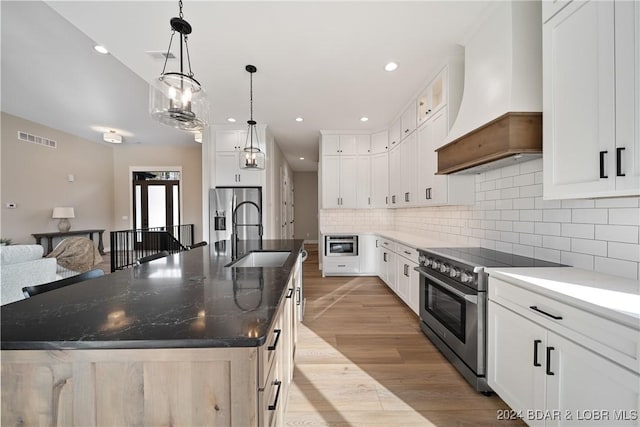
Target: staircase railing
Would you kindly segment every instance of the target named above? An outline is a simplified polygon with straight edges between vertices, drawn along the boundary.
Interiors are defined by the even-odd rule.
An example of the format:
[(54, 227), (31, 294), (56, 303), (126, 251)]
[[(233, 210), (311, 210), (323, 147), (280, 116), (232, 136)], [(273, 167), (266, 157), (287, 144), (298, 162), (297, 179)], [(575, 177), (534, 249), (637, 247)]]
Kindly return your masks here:
[(169, 227), (161, 227), (113, 231), (110, 234), (111, 260), (111, 272), (133, 266), (138, 259), (164, 251), (171, 253), (176, 253), (185, 250), (194, 243), (194, 224), (186, 224)]

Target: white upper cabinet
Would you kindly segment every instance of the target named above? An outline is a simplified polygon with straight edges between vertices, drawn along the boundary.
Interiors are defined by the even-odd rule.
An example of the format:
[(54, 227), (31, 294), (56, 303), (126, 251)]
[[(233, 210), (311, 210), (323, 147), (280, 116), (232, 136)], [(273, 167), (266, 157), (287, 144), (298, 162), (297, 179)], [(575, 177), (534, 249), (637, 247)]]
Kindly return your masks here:
[(369, 163), (370, 135), (343, 134), (339, 135), (322, 133), (321, 144), (321, 169), (322, 209), (367, 207), (370, 202), (370, 167)]
[(371, 159), (369, 155), (357, 157), (357, 181), (356, 185), (357, 189), (357, 208), (371, 208)]
[[(237, 187), (252, 186), (264, 186), (266, 174), (263, 170), (250, 170), (240, 168), (240, 161), (246, 141), (247, 131), (234, 129), (216, 129), (214, 133), (215, 155), (215, 186), (233, 186)], [(264, 144), (260, 144), (260, 149), (265, 150)], [(264, 134), (261, 139), (264, 141)]]
[(322, 155), (340, 155), (340, 135), (322, 135), (322, 141), (321, 139), (322, 147)]
[(371, 154), (375, 154), (387, 152), (389, 143), (388, 141), (389, 135), (387, 130), (375, 133), (371, 137)]
[(448, 97), (447, 88), (448, 83), (447, 78), (447, 68), (445, 68), (434, 78), (419, 97), (417, 103), (417, 114), (418, 126), (425, 122), (446, 105)]
[(388, 149), (390, 150), (396, 146), (400, 143), (402, 131), (401, 130), (402, 126), (400, 117), (392, 123), (389, 129)]
[(385, 208), (389, 207), (389, 160), (388, 152), (386, 152), (371, 155), (371, 160), (371, 208)]
[(238, 151), (243, 149), (245, 143), (247, 132), (240, 130), (218, 129), (214, 132), (215, 144), (215, 149), (219, 152), (224, 151), (228, 152), (233, 151)]
[(358, 155), (363, 155), (370, 154), (371, 152), (371, 137), (368, 135), (357, 135), (356, 138), (356, 151)]
[(543, 26), (543, 115), (544, 198), (551, 199), (584, 198), (639, 195), (640, 191), (640, 163), (638, 98), (639, 30), (639, 2), (605, 1), (573, 1), (558, 12)]
[(417, 137), (416, 132), (412, 133), (404, 139), (400, 146), (401, 158), (400, 164), (401, 172), (401, 179), (400, 198), (399, 203), (401, 207), (415, 206), (417, 175)]
[(417, 118), (416, 101), (414, 100), (405, 110), (402, 114), (400, 121), (401, 123), (401, 139), (403, 139), (410, 135), (416, 128), (417, 124)]
[[(358, 137), (355, 135), (339, 135), (339, 151), (340, 155), (352, 155), (357, 153)], [(326, 153), (329, 154), (331, 153)]]
[(400, 146), (398, 144), (389, 151), (389, 207), (396, 208), (400, 206), (401, 198), (401, 153)]

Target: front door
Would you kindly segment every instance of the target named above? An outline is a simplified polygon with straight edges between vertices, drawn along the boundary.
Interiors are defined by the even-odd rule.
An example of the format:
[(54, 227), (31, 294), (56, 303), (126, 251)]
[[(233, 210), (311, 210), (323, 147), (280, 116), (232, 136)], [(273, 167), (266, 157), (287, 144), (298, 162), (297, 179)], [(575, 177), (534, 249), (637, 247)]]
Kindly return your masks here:
[(155, 237), (153, 232), (162, 232), (167, 231), (173, 234), (173, 228), (180, 224), (180, 201), (179, 180), (173, 179), (155, 179), (142, 174), (134, 173), (133, 186), (133, 216), (135, 229), (153, 229), (148, 232), (136, 233), (135, 248), (153, 249), (149, 245), (154, 246)]

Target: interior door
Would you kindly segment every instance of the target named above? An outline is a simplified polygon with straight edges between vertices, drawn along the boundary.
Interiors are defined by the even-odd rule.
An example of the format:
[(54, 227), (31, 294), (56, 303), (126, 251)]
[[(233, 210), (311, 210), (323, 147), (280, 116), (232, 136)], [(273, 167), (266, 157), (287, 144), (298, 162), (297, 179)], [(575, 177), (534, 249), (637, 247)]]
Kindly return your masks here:
[[(172, 227), (180, 224), (180, 193), (178, 180), (133, 180), (133, 207), (134, 225), (135, 229), (147, 229), (151, 228), (160, 231), (172, 230)], [(156, 237), (148, 233), (136, 233), (135, 245), (136, 249), (141, 248), (153, 247), (157, 246)]]

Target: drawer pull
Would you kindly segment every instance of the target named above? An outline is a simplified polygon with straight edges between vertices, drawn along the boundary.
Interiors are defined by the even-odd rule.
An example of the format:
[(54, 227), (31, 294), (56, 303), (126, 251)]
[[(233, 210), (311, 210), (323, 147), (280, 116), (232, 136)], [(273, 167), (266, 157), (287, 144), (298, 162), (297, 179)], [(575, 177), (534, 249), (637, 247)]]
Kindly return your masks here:
[(273, 385), (276, 385), (277, 389), (275, 398), (273, 404), (269, 405), (268, 408), (269, 411), (273, 411), (276, 410), (279, 396), (281, 388), (282, 382), (278, 380), (277, 380), (273, 382)]
[(560, 316), (553, 315), (544, 311), (540, 309), (536, 306), (530, 306), (530, 309), (540, 313), (549, 317), (556, 320), (560, 320), (564, 319)]
[(267, 350), (269, 351), (273, 351), (276, 349), (281, 333), (281, 329), (275, 329), (274, 332), (276, 335), (275, 339), (272, 345), (268, 346)]
[(289, 288), (288, 291), (289, 291), (287, 295), (286, 296), (287, 299), (290, 299), (292, 297), (293, 293), (293, 288)]
[(347, 266), (344, 264), (338, 264), (337, 267), (342, 267), (343, 268)]
[(301, 303), (301, 289), (302, 288), (298, 287), (296, 289), (296, 305), (300, 305)]
[(543, 342), (540, 340), (534, 340), (534, 346), (533, 365), (535, 367), (540, 367), (543, 366), (539, 363), (538, 358), (538, 345)]
[(599, 154), (599, 163), (600, 171), (599, 175), (601, 179), (605, 179), (609, 177), (605, 173), (605, 161), (604, 157), (609, 152), (605, 150), (606, 151), (600, 151)]
[(406, 251), (405, 249), (404, 253), (408, 255), (411, 255), (411, 252), (410, 251)]
[(555, 349), (554, 347), (547, 347), (546, 356), (546, 374), (549, 375), (555, 375), (554, 372), (551, 371), (551, 351)]

